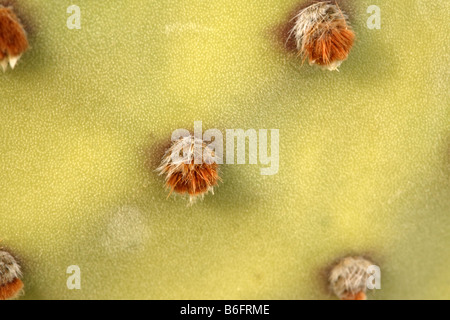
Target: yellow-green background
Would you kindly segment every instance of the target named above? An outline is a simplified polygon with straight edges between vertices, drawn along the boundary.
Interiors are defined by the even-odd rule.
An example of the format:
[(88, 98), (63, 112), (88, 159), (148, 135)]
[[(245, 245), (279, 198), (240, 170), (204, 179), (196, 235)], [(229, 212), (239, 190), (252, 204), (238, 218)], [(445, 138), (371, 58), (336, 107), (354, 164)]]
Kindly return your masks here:
[[(382, 268), (382, 289), (370, 296), (374, 299), (450, 298), (449, 79), (449, 36), (450, 4), (446, 1), (354, 1), (347, 4), (358, 39), (348, 59), (336, 73), (307, 66), (278, 47), (275, 30), (300, 2), (293, 0), (62, 1), (22, 0), (16, 8), (28, 26), (31, 48), (21, 59), (15, 70), (0, 74), (0, 244), (14, 252), (23, 264), (26, 299), (95, 299), (99, 298), (192, 299), (330, 299), (322, 272), (334, 260), (346, 254), (367, 254)], [(276, 176), (260, 176), (260, 165), (225, 165), (220, 168), (223, 182), (213, 195), (189, 208), (181, 197), (167, 199), (162, 179), (153, 171), (174, 129), (192, 129), (195, 120), (202, 120), (204, 128), (280, 129), (280, 170)], [(382, 30), (368, 30), (366, 8), (374, 3), (381, 8)], [(68, 290), (66, 268), (71, 265), (81, 266), (82, 290)], [(68, 30), (66, 8), (73, 3), (81, 8), (81, 30)]]

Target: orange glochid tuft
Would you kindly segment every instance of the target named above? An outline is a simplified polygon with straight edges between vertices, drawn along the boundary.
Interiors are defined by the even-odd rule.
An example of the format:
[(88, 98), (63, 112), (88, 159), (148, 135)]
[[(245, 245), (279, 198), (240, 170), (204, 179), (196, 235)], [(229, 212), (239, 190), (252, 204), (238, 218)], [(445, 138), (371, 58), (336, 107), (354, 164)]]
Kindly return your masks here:
[(330, 1), (323, 1), (314, 3), (301, 10), (295, 18), (295, 23), (290, 35), (294, 35), (299, 53), (303, 60), (308, 60), (309, 63), (318, 65), (329, 70), (337, 70), (341, 63), (346, 60), (353, 45), (355, 39), (355, 35), (348, 23), (348, 18), (341, 10), (338, 5)]
[(19, 279), (17, 278), (12, 281), (2, 286), (0, 286), (0, 300), (7, 300), (16, 298), (19, 294), (23, 288), (23, 282)]
[[(198, 196), (203, 196), (209, 192), (213, 192), (213, 188), (217, 185), (220, 180), (218, 169), (218, 165), (214, 160), (215, 155), (213, 150), (209, 150), (204, 142), (195, 138), (192, 136), (188, 136), (175, 141), (170, 148), (166, 151), (161, 164), (157, 170), (161, 174), (166, 176), (166, 187), (171, 190), (169, 195), (173, 192), (183, 195), (184, 194), (189, 195), (191, 203), (195, 201)], [(195, 162), (196, 155), (202, 158), (201, 164)], [(197, 142), (198, 149), (194, 148)], [(177, 160), (173, 155), (179, 156)]]

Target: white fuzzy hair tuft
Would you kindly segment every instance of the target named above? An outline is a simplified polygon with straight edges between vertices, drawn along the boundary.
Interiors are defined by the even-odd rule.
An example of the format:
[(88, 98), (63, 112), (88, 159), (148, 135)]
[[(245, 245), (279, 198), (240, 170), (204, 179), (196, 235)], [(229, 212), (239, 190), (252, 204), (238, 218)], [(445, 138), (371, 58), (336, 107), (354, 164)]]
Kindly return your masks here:
[(367, 288), (367, 280), (369, 276), (367, 270), (373, 263), (365, 258), (357, 256), (358, 257), (346, 257), (340, 260), (333, 268), (330, 273), (329, 278), (330, 288), (336, 295), (339, 299), (346, 299), (351, 296), (355, 296), (359, 293), (365, 293)]
[(20, 278), (22, 275), (20, 266), (14, 257), (9, 253), (1, 249), (0, 250), (0, 286), (3, 286), (12, 282), (16, 279)]

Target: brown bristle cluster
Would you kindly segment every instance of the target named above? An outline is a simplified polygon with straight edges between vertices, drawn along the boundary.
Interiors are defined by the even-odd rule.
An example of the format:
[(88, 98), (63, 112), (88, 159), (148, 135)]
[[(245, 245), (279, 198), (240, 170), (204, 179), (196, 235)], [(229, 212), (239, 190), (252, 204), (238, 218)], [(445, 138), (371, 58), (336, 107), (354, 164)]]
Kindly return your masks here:
[(329, 276), (329, 282), (331, 291), (341, 300), (366, 300), (367, 280), (369, 278), (368, 269), (374, 263), (362, 257), (347, 257), (340, 260), (332, 269)]
[(21, 291), (23, 287), (23, 283), (20, 279), (21, 275), (21, 270), (19, 265), (13, 256), (9, 253), (0, 249), (0, 300), (4, 300), (13, 299), (17, 297)]
[[(184, 164), (180, 167), (180, 171), (174, 172), (167, 181), (167, 185), (174, 191), (181, 194), (187, 193), (192, 196), (196, 196), (209, 191), (210, 187), (214, 186), (217, 182), (218, 178), (217, 168), (218, 168), (217, 164), (206, 164), (198, 165), (193, 163), (189, 164)], [(169, 172), (170, 168), (166, 167), (164, 171), (165, 173)]]
[(23, 283), (20, 279), (16, 278), (11, 282), (5, 285), (0, 287), (0, 300), (7, 300), (16, 298), (19, 294), (23, 288)]
[[(202, 196), (210, 191), (213, 192), (213, 189), (217, 184), (220, 179), (218, 171), (218, 165), (214, 160), (214, 151), (209, 149), (203, 141), (192, 136), (188, 136), (180, 139), (172, 144), (172, 145), (167, 151), (158, 170), (162, 174), (166, 174), (166, 186), (172, 191), (169, 193), (175, 192), (179, 194), (188, 194), (192, 203), (198, 196)], [(201, 159), (201, 163), (195, 163), (196, 157)]]
[(324, 33), (314, 41), (307, 41), (305, 47), (308, 57), (310, 63), (315, 63), (319, 65), (326, 66), (332, 65), (336, 61), (342, 61), (347, 58), (349, 51), (353, 44), (354, 38), (353, 32), (342, 25), (342, 21), (337, 23), (333, 23), (335, 27), (320, 26), (317, 28), (329, 28), (327, 32)]
[(0, 5), (0, 65), (5, 72), (9, 62), (9, 64), (13, 69), (21, 56), (28, 48), (28, 42), (26, 33), (17, 16), (10, 7), (4, 7)]
[(301, 56), (311, 64), (315, 64), (331, 70), (336, 70), (344, 60), (346, 60), (354, 42), (355, 36), (347, 21), (347, 17), (340, 9), (337, 5), (327, 1), (314, 3), (300, 11), (296, 18), (295, 24), (291, 32), (295, 36), (297, 47)]

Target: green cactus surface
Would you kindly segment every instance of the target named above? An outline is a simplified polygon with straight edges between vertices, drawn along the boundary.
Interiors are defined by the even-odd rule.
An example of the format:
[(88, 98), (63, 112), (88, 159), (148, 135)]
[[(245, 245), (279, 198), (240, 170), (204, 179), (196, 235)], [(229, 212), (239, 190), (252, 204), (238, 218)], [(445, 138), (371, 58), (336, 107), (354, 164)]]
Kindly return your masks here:
[[(450, 299), (450, 191), (449, 36), (450, 4), (445, 1), (348, 1), (344, 4), (356, 36), (355, 45), (337, 73), (310, 66), (284, 48), (280, 32), (302, 0), (253, 0), (67, 1), (24, 0), (13, 4), (27, 31), (30, 47), (14, 68), (0, 74), (0, 245), (12, 252), (22, 264), (25, 290), (20, 299), (336, 299), (327, 289), (326, 269), (337, 259), (350, 254), (369, 256), (381, 269), (382, 289), (368, 294), (369, 299)], [(190, 207), (182, 196), (168, 196), (163, 177), (155, 171), (175, 129), (193, 130), (194, 121), (202, 121), (203, 129), (280, 129), (279, 173), (272, 175), (260, 175), (264, 164), (220, 165), (221, 182), (214, 192)], [(81, 268), (81, 290), (68, 290), (66, 269), (73, 264)], [(381, 8), (381, 30), (367, 28), (367, 8), (374, 3)], [(81, 29), (67, 28), (68, 7), (75, 3), (81, 11)]]

